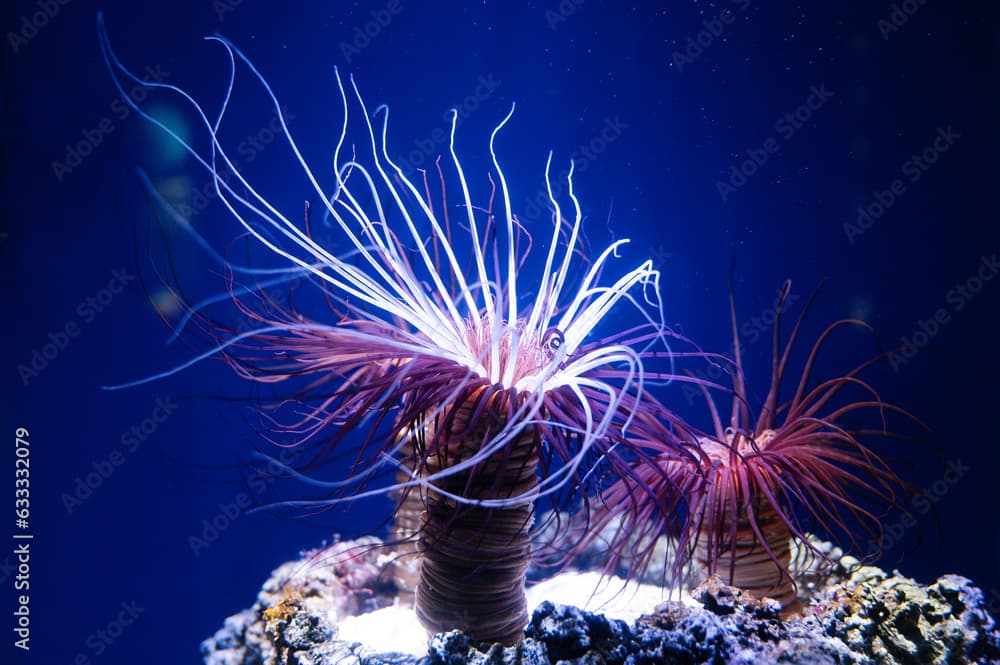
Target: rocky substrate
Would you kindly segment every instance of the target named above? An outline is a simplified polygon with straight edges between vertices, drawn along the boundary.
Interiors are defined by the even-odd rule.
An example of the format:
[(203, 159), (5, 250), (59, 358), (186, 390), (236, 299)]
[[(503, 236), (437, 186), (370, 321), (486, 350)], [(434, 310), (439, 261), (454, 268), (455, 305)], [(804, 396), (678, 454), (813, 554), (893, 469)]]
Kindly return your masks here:
[[(396, 592), (385, 571), (389, 561), (377, 538), (369, 538), (339, 543), (280, 566), (262, 588), (253, 607), (228, 618), (220, 630), (201, 645), (206, 665), (426, 665), (579, 664), (638, 665), (670, 663), (755, 664), (773, 663), (890, 665), (983, 663), (1000, 665), (1000, 630), (989, 613), (983, 592), (966, 578), (947, 574), (928, 586), (842, 556), (839, 564), (801, 585), (806, 608), (801, 616), (782, 617), (775, 601), (759, 601), (712, 578), (689, 592), (695, 602), (666, 602), (631, 623), (565, 605), (542, 602), (534, 612), (522, 642), (512, 647), (480, 650), (458, 631), (433, 636), (424, 656), (377, 652), (359, 641), (342, 639), (340, 623), (346, 619), (396, 605)], [(387, 623), (383, 632), (395, 630)]]

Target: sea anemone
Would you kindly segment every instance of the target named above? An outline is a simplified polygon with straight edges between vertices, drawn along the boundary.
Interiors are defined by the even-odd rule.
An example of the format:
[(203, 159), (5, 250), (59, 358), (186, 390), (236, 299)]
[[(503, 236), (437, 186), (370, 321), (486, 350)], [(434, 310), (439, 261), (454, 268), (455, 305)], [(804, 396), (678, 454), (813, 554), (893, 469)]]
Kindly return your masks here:
[[(457, 113), (452, 113), (448, 157), (433, 178), (408, 176), (387, 151), (388, 107), (369, 113), (352, 78), (347, 89), (338, 72), (335, 78), (343, 106), (343, 123), (333, 155), (332, 191), (324, 191), (293, 138), (274, 92), (252, 63), (224, 37), (209, 37), (224, 48), (232, 68), (221, 109), (212, 115), (180, 88), (167, 83), (144, 83), (188, 102), (210, 138), (210, 151), (201, 154), (172, 129), (136, 105), (137, 111), (168, 134), (211, 174), (216, 194), (246, 236), (288, 263), (288, 277), (308, 277), (337, 313), (326, 322), (307, 317), (294, 307), (278, 307), (251, 288), (229, 290), (252, 296), (236, 300), (252, 329), (229, 336), (182, 366), (139, 382), (158, 379), (206, 358), (223, 356), (242, 377), (267, 384), (300, 379), (296, 402), (301, 416), (280, 428), (298, 446), (319, 444), (309, 471), (347, 449), (355, 456), (343, 479), (324, 483), (331, 493), (317, 500), (283, 502), (285, 506), (328, 508), (364, 496), (392, 493), (406, 514), (395, 530), (401, 541), (412, 533), (420, 562), (415, 601), (418, 617), (430, 632), (460, 628), (479, 642), (515, 643), (527, 622), (524, 581), (531, 550), (529, 535), (535, 501), (581, 486), (590, 468), (645, 404), (643, 355), (655, 346), (666, 354), (668, 333), (659, 299), (659, 273), (648, 260), (609, 281), (602, 277), (628, 240), (620, 238), (587, 260), (580, 204), (573, 190), (572, 164), (565, 182), (572, 213), (565, 217), (550, 179), (551, 153), (544, 172), (553, 223), (541, 271), (529, 270), (531, 237), (512, 211), (508, 183), (496, 157), (495, 140), (512, 115), (514, 106), (489, 137), (491, 195), (477, 208), (456, 152)], [(285, 140), (309, 185), (309, 196), (321, 200), (325, 220), (350, 250), (337, 254), (314, 239), (308, 215), (299, 225), (265, 198), (242, 172), (221, 139), (238, 62), (248, 69), (271, 101)], [(102, 49), (120, 89), (120, 77), (143, 84), (113, 55), (99, 17)], [(599, 338), (597, 328), (613, 312), (637, 317), (634, 326)], [(348, 109), (354, 103), (362, 114), (359, 145), (349, 142)], [(457, 183), (460, 223), (452, 222), (445, 180)]]
[[(807, 553), (826, 557), (807, 537), (817, 528), (864, 556), (878, 556), (882, 539), (881, 519), (886, 508), (900, 508), (899, 494), (910, 490), (890, 465), (863, 442), (870, 437), (897, 437), (886, 425), (891, 414), (922, 424), (901, 408), (887, 402), (858, 374), (886, 357), (880, 353), (842, 375), (811, 383), (822, 345), (837, 331), (851, 326), (872, 333), (872, 329), (862, 321), (844, 318), (829, 325), (819, 336), (808, 355), (790, 400), (779, 403), (780, 388), (811, 297), (782, 348), (780, 322), (791, 284), (786, 282), (780, 292), (774, 326), (770, 388), (755, 415), (744, 375), (734, 302), (730, 299), (734, 343), (732, 359), (705, 353), (704, 358), (714, 363), (726, 362), (732, 378), (730, 417), (725, 421), (713, 395), (719, 389), (701, 375), (691, 375), (708, 405), (712, 426), (706, 433), (648, 407), (630, 426), (632, 447), (646, 452), (629, 467), (627, 475), (602, 493), (604, 508), (600, 521), (622, 520), (613, 546), (616, 562), (626, 555), (634, 570), (648, 566), (656, 540), (664, 534), (674, 537), (673, 584), (691, 573), (691, 559), (705, 575), (714, 575), (757, 596), (775, 598), (789, 613), (798, 607), (796, 583), (792, 573), (792, 540), (798, 540)], [(868, 412), (879, 420), (880, 428), (860, 428), (847, 422)], [(862, 543), (876, 543), (874, 550), (862, 551)]]

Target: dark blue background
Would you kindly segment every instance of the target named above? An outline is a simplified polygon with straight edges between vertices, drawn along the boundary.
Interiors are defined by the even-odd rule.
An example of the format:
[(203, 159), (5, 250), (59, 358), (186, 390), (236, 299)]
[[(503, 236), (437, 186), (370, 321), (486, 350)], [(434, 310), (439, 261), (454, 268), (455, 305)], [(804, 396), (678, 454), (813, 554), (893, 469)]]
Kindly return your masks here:
[[(331, 69), (354, 72), (371, 107), (384, 102), (393, 109), (392, 136), (400, 155), (441, 126), (444, 111), (473, 92), (481, 75), (502, 82), (461, 128), (467, 153), (482, 152), (488, 133), (514, 100), (519, 104), (504, 151), (516, 203), (537, 191), (547, 150), (563, 161), (614, 117), (628, 127), (576, 179), (595, 245), (607, 242), (606, 217), (615, 231), (660, 262), (669, 317), (706, 348), (728, 349), (727, 274), (736, 257), (738, 307), (746, 318), (767, 309), (785, 277), (800, 296), (829, 276), (805, 336), (840, 316), (863, 315), (892, 347), (943, 306), (952, 314), (928, 347), (900, 369), (872, 374), (880, 392), (933, 425), (945, 455), (972, 468), (938, 502), (940, 528), (927, 516), (919, 548), (914, 529), (882, 561), (926, 582), (949, 571), (970, 576), (1000, 600), (1000, 518), (997, 513), (998, 279), (957, 312), (946, 295), (1000, 248), (997, 230), (999, 29), (986, 3), (928, 2), (886, 39), (877, 24), (893, 12), (890, 2), (789, 3), (667, 2), (663, 10), (586, 0), (561, 22), (550, 22), (558, 3), (401, 3), (402, 11), (348, 62), (341, 47), (387, 2), (271, 3), (248, 0), (221, 14), (211, 2), (142, 3), (71, 0), (17, 51), (5, 36), (3, 52), (3, 238), (0, 242), (5, 319), (3, 424), (10, 443), (15, 426), (30, 428), (32, 451), (32, 663), (69, 664), (80, 653), (95, 663), (196, 662), (198, 643), (244, 606), (274, 566), (335, 532), (361, 534), (379, 525), (381, 503), (312, 520), (283, 520), (269, 513), (239, 516), (211, 547), (194, 557), (188, 538), (243, 490), (248, 451), (257, 445), (245, 402), (210, 398), (248, 394), (226, 368), (213, 361), (170, 379), (123, 392), (103, 393), (99, 386), (154, 373), (191, 357), (184, 347), (163, 349), (166, 332), (136, 280), (90, 322), (76, 308), (122, 268), (135, 275), (149, 266), (144, 234), (150, 212), (134, 168), (193, 173), (196, 185), (207, 181), (188, 164), (163, 164), (163, 144), (141, 119), (114, 114), (116, 91), (102, 62), (94, 24), (97, 9), (105, 10), (112, 41), (125, 63), (137, 70), (158, 65), (175, 81), (217, 104), (225, 72), (223, 53), (200, 38), (218, 30), (239, 45), (274, 83), (314, 164), (328, 164), (341, 119)], [(850, 243), (842, 226), (901, 174), (902, 164), (949, 126), (962, 137), (868, 231)], [(152, 413), (157, 398), (170, 396), (179, 407), (80, 507), (68, 515), (61, 496), (122, 444), (121, 435)], [(772, 135), (781, 149), (724, 203), (715, 183)], [(71, 320), (82, 329), (40, 375), (23, 384), (16, 369)], [(60, 183), (51, 166), (105, 117), (115, 129)], [(788, 140), (777, 133), (774, 122), (806, 101), (811, 86), (826, 86), (834, 95)], [(176, 258), (186, 285), (210, 294), (222, 284), (210, 263), (190, 247)], [(944, 472), (933, 456), (899, 454), (900, 469), (920, 487), (931, 488)], [(736, 18), (690, 62), (677, 64), (673, 57), (726, 9)], [(131, 600), (144, 609), (136, 621), (98, 655), (93, 638)], [(3, 10), (3, 33), (19, 32), (42, 3), (9, 2)], [(236, 232), (222, 209), (202, 212), (210, 240), (225, 244)], [(254, 168), (269, 179), (269, 192), (300, 184), (261, 153)], [(842, 369), (868, 340), (848, 336), (823, 366)], [(765, 380), (768, 342), (748, 347), (748, 372)], [(250, 132), (269, 118), (259, 105), (242, 121)], [(4, 604), (0, 636), (9, 649), (12, 604)], [(676, 408), (700, 419), (700, 411), (677, 399)], [(301, 206), (302, 190), (282, 192)]]

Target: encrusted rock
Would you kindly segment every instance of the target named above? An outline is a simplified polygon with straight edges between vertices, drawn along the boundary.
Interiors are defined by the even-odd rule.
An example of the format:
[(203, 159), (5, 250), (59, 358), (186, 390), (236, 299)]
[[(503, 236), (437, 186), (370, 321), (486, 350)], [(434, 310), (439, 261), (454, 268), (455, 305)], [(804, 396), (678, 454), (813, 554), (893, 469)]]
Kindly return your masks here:
[(781, 604), (773, 599), (766, 598), (762, 600), (756, 598), (746, 591), (724, 584), (718, 576), (711, 576), (700, 585), (691, 590), (691, 596), (703, 605), (705, 609), (721, 616), (733, 614), (738, 612), (751, 614), (763, 620), (777, 618), (781, 610)]
[(383, 581), (384, 553), (379, 539), (370, 537), (353, 541), (337, 542), (326, 548), (304, 553), (301, 559), (284, 564), (274, 571), (262, 588), (253, 607), (228, 618), (223, 628), (200, 645), (204, 662), (216, 665), (326, 665), (336, 663), (382, 663), (384, 659), (364, 660), (361, 649), (335, 639), (337, 634), (336, 624), (343, 619), (392, 604), (394, 588)]
[(608, 619), (602, 615), (589, 613), (577, 608), (544, 602), (534, 612), (530, 623), (525, 632), (526, 636), (544, 645), (550, 662), (568, 661), (586, 656), (592, 659), (599, 658), (606, 662), (620, 662), (627, 655), (623, 647), (632, 639), (628, 625), (621, 620)]
[(379, 540), (370, 538), (337, 544), (279, 567), (262, 589), (254, 606), (227, 619), (223, 628), (201, 646), (206, 665), (546, 665), (554, 662), (569, 665), (739, 664), (860, 665), (973, 664), (1000, 665), (1000, 631), (989, 614), (983, 592), (964, 577), (947, 575), (928, 586), (872, 566), (862, 566), (824, 543), (815, 543), (834, 563), (819, 569), (798, 568), (796, 576), (810, 581), (803, 595), (807, 606), (801, 616), (783, 617), (778, 603), (769, 599), (759, 600), (712, 577), (690, 592), (699, 605), (668, 601), (632, 624), (569, 606), (543, 602), (533, 614), (522, 641), (511, 647), (477, 645), (458, 630), (433, 636), (423, 657), (373, 653), (368, 647), (339, 639), (337, 623), (346, 617), (393, 604), (395, 598), (382, 573), (387, 559), (378, 552)]
[(956, 663), (1000, 663), (1000, 639), (994, 619), (989, 615), (983, 592), (964, 577), (948, 574), (926, 588), (896, 572), (891, 576), (871, 566), (860, 569), (843, 587), (827, 589), (829, 600), (821, 616), (829, 634), (838, 638), (855, 650), (868, 655), (876, 662), (923, 663), (937, 665)]

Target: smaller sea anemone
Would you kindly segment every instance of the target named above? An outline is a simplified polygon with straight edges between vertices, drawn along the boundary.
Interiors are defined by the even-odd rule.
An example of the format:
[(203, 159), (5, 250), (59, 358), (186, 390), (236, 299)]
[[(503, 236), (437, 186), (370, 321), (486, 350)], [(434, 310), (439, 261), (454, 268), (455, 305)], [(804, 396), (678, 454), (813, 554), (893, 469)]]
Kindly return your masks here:
[[(866, 323), (848, 318), (829, 324), (813, 345), (790, 400), (779, 404), (780, 387), (811, 298), (782, 348), (779, 322), (791, 286), (787, 281), (780, 292), (773, 338), (773, 356), (770, 387), (758, 413), (754, 417), (744, 377), (733, 296), (730, 301), (734, 340), (733, 359), (728, 361), (732, 377), (732, 405), (727, 423), (711, 393), (719, 388), (702, 379), (691, 377), (705, 396), (712, 422), (711, 432), (700, 432), (674, 419), (650, 418), (648, 409), (631, 427), (632, 446), (647, 452), (631, 464), (620, 480), (602, 493), (605, 511), (599, 518), (607, 524), (615, 514), (624, 514), (612, 548), (616, 563), (627, 554), (633, 571), (648, 565), (656, 539), (666, 533), (676, 538), (677, 554), (673, 566), (673, 582), (680, 581), (692, 558), (704, 572), (758, 596), (775, 598), (788, 612), (798, 607), (796, 584), (791, 574), (793, 538), (821, 559), (826, 556), (810, 544), (807, 533), (816, 527), (861, 553), (862, 534), (878, 545), (882, 542), (881, 516), (886, 508), (899, 508), (898, 494), (910, 490), (888, 463), (862, 442), (870, 436), (899, 437), (887, 428), (890, 413), (923, 425), (900, 407), (887, 403), (859, 373), (886, 357), (881, 353), (847, 373), (810, 385), (819, 350), (835, 331), (850, 326), (873, 332)], [(848, 418), (867, 410), (879, 416), (881, 428), (860, 430), (847, 423)], [(724, 357), (704, 354), (715, 363)], [(876, 557), (881, 548), (864, 553)], [(849, 399), (849, 388), (860, 394)]]

